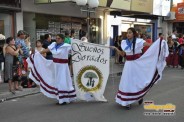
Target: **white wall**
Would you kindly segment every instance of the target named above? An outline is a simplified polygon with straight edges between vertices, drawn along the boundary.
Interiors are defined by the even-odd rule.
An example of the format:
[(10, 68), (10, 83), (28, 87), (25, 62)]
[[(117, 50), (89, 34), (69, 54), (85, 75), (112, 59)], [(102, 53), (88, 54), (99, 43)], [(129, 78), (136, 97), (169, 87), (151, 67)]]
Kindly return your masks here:
[(12, 16), (8, 14), (1, 14), (0, 12), (0, 20), (4, 20), (4, 34), (6, 38), (10, 36), (14, 36), (12, 34)]
[[(121, 31), (122, 27), (121, 29), (122, 23), (122, 17), (116, 16), (114, 19), (114, 16), (108, 15), (107, 16), (107, 37), (111, 36), (111, 33), (112, 33), (111, 30), (111, 26), (114, 25), (118, 25), (118, 35), (121, 35)], [(113, 37), (111, 37), (111, 38), (112, 38)]]
[(23, 30), (23, 12), (19, 12), (17, 13), (16, 14), (16, 32), (20, 31), (18, 30)]
[[(167, 37), (172, 34), (173, 27), (173, 23), (169, 21), (162, 21), (161, 17), (159, 20), (158, 18), (158, 27), (161, 29), (164, 36), (167, 41)], [(158, 31), (158, 33), (159, 33), (159, 32)], [(158, 35), (158, 34), (157, 33), (157, 35)]]

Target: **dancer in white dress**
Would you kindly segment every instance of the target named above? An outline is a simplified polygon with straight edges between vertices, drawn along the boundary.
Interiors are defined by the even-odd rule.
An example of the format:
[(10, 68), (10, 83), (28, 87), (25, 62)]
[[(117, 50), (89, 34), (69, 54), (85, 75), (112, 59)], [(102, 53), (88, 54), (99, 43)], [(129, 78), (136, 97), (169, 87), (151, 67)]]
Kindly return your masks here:
[[(165, 64), (165, 60), (168, 55), (168, 47), (166, 41), (162, 39), (159, 39), (152, 44), (152, 45), (139, 38), (136, 38), (136, 32), (134, 28), (129, 28), (127, 31), (127, 40), (123, 40), (121, 44), (121, 47), (123, 51), (121, 51), (115, 47), (110, 47), (116, 50), (119, 54), (126, 57), (126, 60), (122, 74), (118, 92), (116, 98), (116, 102), (121, 105), (126, 106), (127, 110), (131, 108), (131, 104), (137, 101), (138, 101), (139, 104), (142, 104), (143, 100), (143, 98), (145, 95), (154, 84), (156, 82), (161, 79), (163, 68), (164, 70)], [(150, 46), (150, 48), (142, 55), (141, 56), (143, 46)]]
[[(59, 33), (56, 37), (56, 42), (53, 42), (49, 47), (48, 45), (48, 49), (44, 49), (41, 53), (37, 52), (35, 54), (31, 55), (29, 59), (27, 59), (28, 64), (31, 69), (31, 72), (29, 76), (36, 84), (40, 85), (40, 89), (43, 94), (50, 98), (56, 98), (59, 102), (59, 104), (65, 104), (75, 100), (76, 99), (76, 95), (74, 87), (73, 89), (72, 81), (68, 65), (68, 54), (71, 49), (71, 45), (69, 44), (64, 43), (64, 35), (60, 34)], [(48, 52), (52, 52), (53, 56), (53, 60), (47, 60), (40, 54), (46, 53)]]

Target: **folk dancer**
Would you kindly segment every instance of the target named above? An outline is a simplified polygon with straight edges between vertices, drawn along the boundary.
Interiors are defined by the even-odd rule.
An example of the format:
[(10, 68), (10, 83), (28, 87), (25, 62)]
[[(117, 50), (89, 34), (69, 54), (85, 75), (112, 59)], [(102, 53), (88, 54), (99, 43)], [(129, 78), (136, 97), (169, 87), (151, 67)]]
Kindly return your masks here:
[[(66, 43), (64, 43), (64, 35), (60, 34), (59, 33), (56, 37), (56, 42), (54, 42), (50, 45), (49, 45), (47, 49), (44, 49), (41, 53), (37, 52), (35, 54), (31, 55), (29, 59), (27, 60), (30, 68), (31, 68), (31, 72), (29, 76), (37, 85), (40, 85), (40, 89), (43, 94), (50, 98), (54, 98), (58, 100), (60, 105), (61, 104), (65, 104), (75, 100), (76, 96), (75, 89), (73, 88), (72, 81), (68, 65), (68, 54), (71, 49), (71, 45)], [(52, 52), (53, 58), (53, 60), (46, 60), (41, 54), (46, 53), (48, 52)]]
[[(141, 104), (142, 104), (143, 100), (143, 98), (149, 90), (154, 84), (156, 82), (161, 79), (162, 75), (162, 72), (166, 64), (165, 60), (168, 54), (168, 47), (166, 41), (160, 38), (150, 46), (151, 44), (150, 44), (139, 38), (136, 38), (136, 30), (133, 28), (129, 28), (127, 31), (127, 40), (123, 40), (121, 44), (122, 50), (124, 51), (120, 51), (118, 48), (114, 47), (110, 47), (116, 50), (121, 55), (126, 57), (126, 60), (121, 78), (119, 86), (119, 89), (116, 98), (116, 102), (121, 105), (126, 107), (129, 110), (131, 108), (131, 104), (137, 101)], [(144, 46), (149, 46), (151, 47), (142, 55), (141, 55), (143, 47)]]

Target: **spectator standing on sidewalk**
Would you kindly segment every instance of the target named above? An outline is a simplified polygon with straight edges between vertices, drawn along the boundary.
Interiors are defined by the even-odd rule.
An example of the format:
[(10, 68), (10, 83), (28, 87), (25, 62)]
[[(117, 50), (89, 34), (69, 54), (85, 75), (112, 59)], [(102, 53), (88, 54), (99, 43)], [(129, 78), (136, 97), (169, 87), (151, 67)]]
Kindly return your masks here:
[(71, 37), (70, 39), (69, 32), (67, 31), (65, 31), (65, 36), (64, 43), (71, 44)]
[[(43, 42), (43, 48), (48, 49), (48, 47), (51, 43), (51, 35), (49, 34), (45, 34), (44, 37), (45, 40)], [(51, 52), (47, 52), (46, 55), (46, 59), (51, 60), (52, 60), (53, 57)]]
[(170, 37), (169, 35), (168, 40), (167, 42), (168, 46), (169, 55), (166, 60), (167, 64), (168, 67), (172, 66), (174, 69), (174, 67), (178, 67), (178, 44), (175, 40), (175, 42), (173, 41), (171, 35)]
[[(70, 71), (71, 76), (73, 76), (73, 72), (72, 59), (71, 51), (70, 51), (68, 56), (69, 60), (68, 58), (69, 62), (68, 63)], [(71, 39), (69, 35), (69, 32), (67, 31), (65, 31), (65, 34), (64, 43), (71, 44)]]
[(25, 43), (28, 48), (29, 52), (31, 49), (31, 44), (30, 39), (30, 35), (26, 33), (25, 39)]
[[(118, 48), (119, 50), (120, 45), (119, 40), (119, 36), (116, 36), (114, 42), (114, 46)], [(119, 64), (119, 55), (117, 51), (115, 51), (115, 63), (118, 64)]]
[(1, 77), (5, 74), (3, 72), (4, 68), (4, 50), (5, 46), (4, 48), (6, 38), (5, 37), (3, 34), (0, 34), (0, 83), (4, 81), (3, 79), (5, 78)]
[(160, 36), (157, 38), (164, 38), (164, 35), (161, 33), (160, 32), (158, 36)]
[(173, 42), (174, 41), (178, 41), (177, 35), (177, 31), (175, 30), (173, 30), (172, 37)]
[[(35, 52), (40, 52), (44, 50), (44, 49), (43, 46), (42, 48), (43, 44), (41, 40), (37, 40), (36, 43)], [(41, 55), (44, 57), (46, 57), (46, 53), (45, 53)]]
[(87, 35), (85, 31), (83, 31), (81, 39), (81, 41), (85, 42), (89, 42), (88, 41)]
[[(121, 34), (120, 36), (118, 36), (119, 47), (118, 47), (120, 51), (122, 51), (121, 44), (123, 37)], [(119, 60), (118, 58), (120, 64), (124, 63), (123, 62), (123, 58), (120, 54), (119, 56)]]
[(71, 31), (70, 37), (71, 39), (75, 39), (75, 30), (73, 28)]
[(20, 45), (21, 47), (22, 52), (23, 50), (23, 54), (21, 55), (19, 55), (19, 58), (18, 56), (20, 63), (24, 65), (26, 72), (28, 69), (26, 60), (29, 56), (29, 49), (25, 42), (25, 38), (26, 32), (22, 30), (19, 30), (17, 34), (17, 39), (16, 37), (15, 44), (16, 46)]
[(6, 43), (8, 44), (5, 49), (6, 53), (5, 51), (5, 63), (6, 61), (5, 66), (5, 80), (8, 81), (9, 85), (9, 91), (13, 93), (14, 95), (15, 93), (15, 89), (19, 89), (19, 84), (17, 80), (15, 83), (15, 85), (13, 79), (16, 75), (17, 77), (17, 66), (16, 68), (18, 61), (19, 63), (18, 57), (19, 53), (23, 51), (21, 51), (21, 47), (19, 44), (16, 49), (15, 43), (15, 39), (14, 41), (13, 37), (9, 37), (6, 39)]
[[(152, 40), (151, 40), (150, 36), (148, 36), (144, 34), (142, 36), (143, 40), (144, 40), (148, 43), (152, 44)], [(143, 49), (143, 53), (144, 53), (148, 50), (149, 46), (144, 46)]]
[(181, 67), (181, 69), (184, 69), (184, 44), (180, 44), (182, 45), (179, 45), (179, 64)]
[(184, 39), (183, 38), (183, 34), (181, 33), (180, 32), (178, 42), (179, 44), (183, 44)]

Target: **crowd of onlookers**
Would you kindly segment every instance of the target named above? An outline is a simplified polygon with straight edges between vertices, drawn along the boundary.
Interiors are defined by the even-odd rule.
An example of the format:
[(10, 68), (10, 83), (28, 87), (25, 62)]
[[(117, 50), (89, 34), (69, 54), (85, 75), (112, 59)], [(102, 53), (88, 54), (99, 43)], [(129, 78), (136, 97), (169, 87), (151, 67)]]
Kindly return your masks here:
[[(15, 39), (12, 37), (5, 38), (2, 34), (0, 35), (4, 37), (2, 38), (0, 38), (1, 42), (4, 42), (0, 49), (0, 53), (2, 53), (2, 61), (0, 60), (2, 62), (4, 63), (4, 78), (4, 82), (9, 84), (9, 91), (14, 94), (16, 93), (16, 90), (22, 91), (24, 87), (25, 88), (29, 88), (36, 87), (36, 85), (32, 80), (28, 78), (29, 73), (29, 69), (26, 60), (30, 55), (31, 53), (40, 52), (44, 49), (47, 49), (48, 47), (53, 41), (50, 34), (45, 34), (42, 39), (38, 40), (36, 40), (35, 47), (32, 46), (30, 40), (30, 35), (26, 32), (22, 30), (20, 30), (19, 32), (18, 30), (17, 36)], [(64, 37), (65, 37), (64, 42), (65, 43), (71, 44), (71, 40), (72, 38), (73, 40), (75, 31), (73, 30), (72, 29), (70, 34), (69, 31), (66, 31)], [(50, 53), (42, 54), (43, 56), (44, 57), (49, 60), (52, 60), (52, 53), (48, 52)], [(69, 56), (69, 66), (71, 75), (73, 75), (71, 60), (71, 53)], [(80, 35), (80, 36), (86, 38), (84, 34)], [(3, 80), (3, 79), (1, 80), (2, 82)]]
[(29, 34), (22, 30), (20, 30), (19, 32), (18, 30), (17, 36), (15, 39), (12, 37), (4, 38), (4, 42), (2, 49), (3, 55), (2, 53), (4, 64), (4, 82), (8, 83), (9, 87), (9, 91), (14, 94), (16, 90), (22, 91), (23, 87), (33, 87), (33, 85), (31, 85), (31, 79), (29, 82), (28, 76), (27, 78), (29, 71), (28, 73), (28, 68), (26, 60), (29, 57), (30, 53), (30, 38)]
[(177, 34), (177, 31), (173, 31), (172, 35), (168, 36), (167, 40), (169, 52), (169, 57), (168, 55), (166, 62), (167, 60), (167, 66), (169, 67), (178, 68), (180, 65), (181, 69), (184, 69), (184, 35), (180, 33), (181, 34)]

